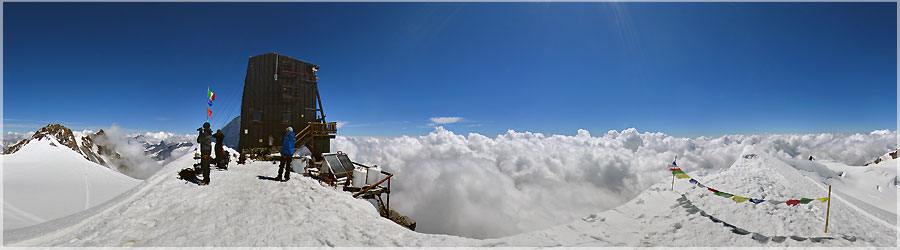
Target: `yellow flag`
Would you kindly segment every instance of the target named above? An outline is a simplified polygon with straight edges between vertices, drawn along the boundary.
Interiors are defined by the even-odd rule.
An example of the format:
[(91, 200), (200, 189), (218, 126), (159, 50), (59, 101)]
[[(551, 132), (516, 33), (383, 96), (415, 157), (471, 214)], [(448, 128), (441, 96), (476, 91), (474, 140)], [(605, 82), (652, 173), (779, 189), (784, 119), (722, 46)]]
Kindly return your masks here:
[(744, 202), (750, 199), (747, 197), (745, 197), (737, 196), (736, 195), (732, 197), (732, 200), (738, 203)]
[(690, 178), (691, 178), (691, 177), (685, 174), (676, 174), (675, 177), (679, 179)]
[(825, 197), (823, 198), (819, 198), (815, 200), (818, 200), (822, 202), (824, 202), (828, 201), (829, 198)]

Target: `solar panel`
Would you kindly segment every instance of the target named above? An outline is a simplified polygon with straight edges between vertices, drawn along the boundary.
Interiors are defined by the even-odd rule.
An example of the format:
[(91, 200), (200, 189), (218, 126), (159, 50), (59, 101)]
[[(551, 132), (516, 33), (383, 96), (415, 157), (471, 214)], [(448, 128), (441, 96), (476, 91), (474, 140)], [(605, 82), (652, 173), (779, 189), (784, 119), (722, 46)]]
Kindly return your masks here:
[(355, 168), (354, 165), (347, 155), (337, 155), (337, 156), (341, 163), (344, 167), (346, 171), (350, 172), (351, 171)]
[[(343, 178), (347, 177), (348, 173), (347, 174), (348, 171), (342, 166), (341, 162), (337, 157), (336, 155), (325, 155), (324, 157), (331, 169), (336, 178)], [(352, 167), (351, 170), (352, 172)]]

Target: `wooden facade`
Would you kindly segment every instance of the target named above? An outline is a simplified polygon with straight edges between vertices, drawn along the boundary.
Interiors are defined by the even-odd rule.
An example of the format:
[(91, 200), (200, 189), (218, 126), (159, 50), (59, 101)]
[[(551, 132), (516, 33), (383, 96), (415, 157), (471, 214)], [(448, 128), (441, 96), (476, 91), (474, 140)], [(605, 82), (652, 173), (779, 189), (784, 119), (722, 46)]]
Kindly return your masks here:
[[(242, 153), (258, 153), (279, 152), (285, 129), (290, 125), (296, 134), (307, 127), (309, 123), (324, 123), (324, 114), (317, 86), (316, 65), (274, 53), (249, 57), (242, 98), (239, 148)], [(309, 148), (315, 148), (313, 155), (319, 155), (324, 152), (329, 152), (330, 146), (330, 140), (312, 140)]]

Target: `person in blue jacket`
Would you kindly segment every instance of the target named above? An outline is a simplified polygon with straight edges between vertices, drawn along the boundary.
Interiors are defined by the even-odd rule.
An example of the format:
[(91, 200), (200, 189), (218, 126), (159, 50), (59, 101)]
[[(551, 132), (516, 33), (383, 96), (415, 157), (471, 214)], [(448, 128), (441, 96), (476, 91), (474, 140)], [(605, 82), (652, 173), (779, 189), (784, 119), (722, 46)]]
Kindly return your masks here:
[[(294, 153), (294, 148), (295, 140), (293, 131), (291, 127), (287, 127), (285, 130), (285, 134), (282, 139), (281, 158), (281, 162), (276, 180), (281, 180), (279, 181), (285, 182), (290, 179), (291, 165), (292, 157)], [(282, 173), (284, 173), (284, 179), (282, 179)]]

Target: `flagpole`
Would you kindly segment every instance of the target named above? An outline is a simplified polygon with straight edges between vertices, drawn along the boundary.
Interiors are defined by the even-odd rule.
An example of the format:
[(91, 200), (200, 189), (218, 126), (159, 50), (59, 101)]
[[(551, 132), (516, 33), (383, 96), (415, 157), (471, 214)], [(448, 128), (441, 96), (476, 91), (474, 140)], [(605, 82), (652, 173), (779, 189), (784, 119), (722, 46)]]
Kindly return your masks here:
[[(672, 185), (672, 189), (674, 192), (674, 185), (675, 175), (673, 172)], [(678, 166), (674, 164), (677, 162), (677, 155), (676, 155), (674, 160), (673, 162), (673, 166)]]

